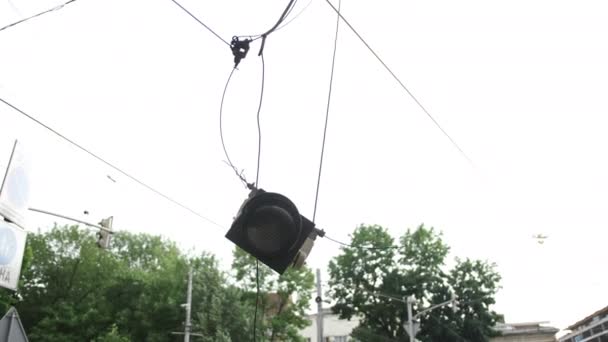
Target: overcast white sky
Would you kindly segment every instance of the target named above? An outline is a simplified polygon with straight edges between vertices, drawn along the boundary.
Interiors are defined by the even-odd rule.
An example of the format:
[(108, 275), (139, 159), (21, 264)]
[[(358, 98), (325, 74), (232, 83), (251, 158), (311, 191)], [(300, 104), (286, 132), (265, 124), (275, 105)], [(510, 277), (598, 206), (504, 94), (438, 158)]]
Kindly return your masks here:
[[(347, 241), (349, 233), (360, 223), (376, 223), (388, 227), (395, 237), (423, 222), (442, 230), (454, 256), (480, 258), (496, 262), (503, 279), (496, 308), (509, 322), (548, 321), (561, 328), (608, 304), (605, 258), (608, 193), (607, 129), (608, 91), (607, 3), (599, 0), (423, 1), (342, 1), (343, 13), (473, 160), (474, 167), (467, 162), (347, 28), (341, 25), (326, 154), (316, 223), (332, 237)], [(222, 89), (233, 64), (230, 49), (168, 0), (80, 0), (60, 10), (0, 32), (0, 96), (135, 176), (227, 228), (247, 192), (224, 162), (219, 135), (218, 111)], [(296, 21), (269, 37), (265, 50), (266, 85), (262, 117), (261, 187), (290, 196), (305, 216), (312, 215), (333, 42), (335, 14), (323, 0), (315, 0)], [(4, 105), (0, 105), (0, 165), (5, 165), (14, 139), (21, 139), (30, 151), (34, 168), (32, 206), (82, 218), (85, 209), (93, 222), (113, 214), (116, 228), (163, 235), (179, 242), (184, 248), (213, 251), (228, 264), (233, 246), (224, 236), (225, 231), (164, 200), (78, 150)], [(225, 101), (225, 138), (232, 160), (252, 181), (255, 176), (257, 134), (255, 118), (260, 84), (261, 66), (256, 43), (231, 82)], [(228, 41), (233, 35), (260, 33), (273, 25), (287, 1), (205, 1), (181, 0), (183, 4)], [(0, 27), (60, 3), (55, 0), (0, 0)], [(339, 251), (337, 244), (319, 239), (308, 262), (313, 267), (324, 267)], [(54, 218), (31, 216), (31, 230), (52, 225)], [(531, 235), (542, 233), (550, 237), (544, 245), (537, 244)], [(298, 0), (298, 10), (309, 2)]]

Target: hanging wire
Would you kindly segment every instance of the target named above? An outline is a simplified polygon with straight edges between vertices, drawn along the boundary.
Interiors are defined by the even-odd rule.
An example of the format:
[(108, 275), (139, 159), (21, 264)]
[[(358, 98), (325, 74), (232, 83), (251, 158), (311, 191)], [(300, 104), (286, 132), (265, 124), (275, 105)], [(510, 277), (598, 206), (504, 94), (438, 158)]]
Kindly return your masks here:
[[(264, 57), (261, 53), (262, 71), (262, 77), (260, 99), (257, 114), (258, 141), (257, 171), (256, 174), (256, 187), (259, 188), (259, 173), (260, 167), (261, 145), (261, 136), (260, 115), (263, 99), (264, 94), (265, 72), (265, 66)], [(255, 306), (254, 325), (253, 338), (254, 342), (256, 341), (256, 323), (257, 319), (258, 303), (260, 291), (259, 284), (259, 261), (260, 260), (256, 259), (256, 301)]]
[(255, 184), (258, 189), (259, 187), (259, 177), (260, 169), (261, 147), (261, 135), (260, 116), (262, 105), (264, 93), (265, 75), (265, 63), (263, 54), (259, 57), (261, 57), (262, 72), (260, 97), (259, 104), (256, 117), (257, 117), (258, 139), (258, 148), (257, 163), (256, 180)]
[(193, 14), (184, 7), (178, 2), (175, 0), (171, 0), (173, 3), (179, 7), (189, 15), (195, 20), (209, 31), (220, 40), (225, 44), (229, 46), (230, 48), (230, 43), (228, 42), (219, 35), (207, 25), (199, 19)]
[(472, 161), (464, 151), (438, 122), (397, 76), (387, 64), (383, 60), (371, 47), (363, 38), (357, 31), (340, 12), (329, 0), (325, 0), (350, 29), (359, 39), (376, 58), (391, 75), (399, 84), (402, 88), (414, 101), (437, 127), (450, 141), (452, 144), (462, 155), (470, 164), (474, 164)]
[[(320, 158), (318, 175), (315, 198), (313, 214), (312, 222), (314, 223), (316, 218), (317, 207), (318, 201), (320, 184), (321, 180), (322, 170), (324, 155), (326, 140), (327, 131), (331, 100), (333, 82), (338, 39), (340, 16), (337, 16), (334, 44), (330, 77), (329, 86), (328, 96), (325, 121), (323, 135), (321, 153)], [(338, 15), (340, 11), (341, 0), (339, 0)]]
[(22, 115), (33, 121), (56, 135), (104, 164), (108, 166), (135, 182), (159, 196), (186, 210), (204, 220), (220, 228), (225, 229), (222, 225), (208, 218), (196, 211), (147, 184), (106, 160), (77, 143), (73, 140), (60, 133), (22, 110), (1, 98), (0, 101), (1, 102), (10, 107)]
[(220, 137), (223, 150), (225, 154), (226, 160), (226, 164), (232, 168), (236, 175), (241, 181), (245, 186), (246, 188), (253, 189), (254, 185), (255, 184), (247, 182), (246, 178), (244, 174), (244, 170), (239, 171), (236, 167), (232, 162), (227, 151), (223, 134), (223, 108), (225, 97), (227, 90), (229, 84), (236, 68), (232, 68), (224, 88), (221, 100), (219, 112), (219, 123)]
[(9, 28), (25, 22), (45, 14), (51, 12), (58, 10), (71, 3), (75, 2), (77, 0), (71, 0), (52, 8), (36, 14), (5, 26), (1, 28), (0, 27), (0, 31), (2, 31)]

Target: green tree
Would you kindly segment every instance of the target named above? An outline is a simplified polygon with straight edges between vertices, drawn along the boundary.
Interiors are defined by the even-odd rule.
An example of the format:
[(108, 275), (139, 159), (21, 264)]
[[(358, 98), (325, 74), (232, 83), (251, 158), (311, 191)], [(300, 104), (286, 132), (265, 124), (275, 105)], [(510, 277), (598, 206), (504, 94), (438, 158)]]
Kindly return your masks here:
[(173, 243), (144, 234), (116, 233), (110, 251), (97, 248), (94, 233), (76, 226), (56, 227), (47, 232), (29, 235), (28, 242), (32, 251), (32, 261), (28, 268), (24, 269), (19, 292), (20, 299), (16, 306), (31, 339), (39, 341), (90, 341), (103, 337), (111, 338), (113, 326), (121, 336), (130, 340), (167, 341), (171, 338), (169, 333), (181, 325), (183, 317), (179, 304), (183, 303), (185, 288), (184, 278), (187, 268), (187, 260)]
[(247, 328), (250, 320), (248, 314), (252, 312), (250, 303), (240, 301), (244, 291), (228, 283), (226, 272), (219, 271), (218, 262), (213, 256), (204, 253), (192, 261), (193, 273), (193, 302), (192, 306), (193, 318), (193, 331), (201, 332), (204, 336), (198, 340), (212, 342), (246, 341), (251, 337)]
[(354, 337), (366, 341), (402, 340), (406, 338), (407, 310), (403, 299), (411, 295), (415, 296), (417, 303), (414, 307), (414, 314), (431, 305), (450, 300), (452, 290), (457, 294), (461, 303), (461, 310), (455, 314), (450, 307), (439, 308), (421, 317), (421, 329), (416, 338), (424, 342), (446, 342), (467, 340), (473, 342), (485, 342), (494, 334), (493, 327), (500, 316), (491, 310), (501, 277), (496, 273), (494, 265), (479, 261), (456, 259), (456, 265), (452, 270), (446, 271), (445, 261), (450, 249), (443, 241), (441, 233), (421, 225), (415, 230), (408, 230), (399, 240), (399, 246), (394, 246), (394, 240), (385, 228), (373, 225), (357, 227), (352, 236), (351, 247), (343, 247), (340, 254), (329, 263), (330, 283), (330, 295), (336, 303), (333, 309), (342, 318), (348, 319), (358, 315), (361, 319), (360, 325), (353, 333)]
[(107, 333), (100, 337), (95, 340), (95, 342), (130, 342), (130, 339), (119, 333), (118, 329), (116, 325), (113, 325)]
[[(249, 303), (250, 308), (255, 308), (256, 298), (256, 289), (259, 283), (260, 292), (258, 306), (256, 335), (258, 341), (304, 341), (299, 334), (299, 330), (311, 324), (306, 317), (306, 311), (310, 303), (310, 299), (314, 284), (314, 276), (310, 269), (306, 267), (299, 269), (290, 268), (281, 276), (276, 275), (271, 269), (261, 263), (256, 267), (256, 259), (237, 247), (234, 251), (233, 268), (238, 285), (243, 291), (242, 297), (243, 301)], [(250, 309), (247, 313), (252, 321), (247, 325), (249, 334), (247, 339), (251, 339), (254, 312)]]

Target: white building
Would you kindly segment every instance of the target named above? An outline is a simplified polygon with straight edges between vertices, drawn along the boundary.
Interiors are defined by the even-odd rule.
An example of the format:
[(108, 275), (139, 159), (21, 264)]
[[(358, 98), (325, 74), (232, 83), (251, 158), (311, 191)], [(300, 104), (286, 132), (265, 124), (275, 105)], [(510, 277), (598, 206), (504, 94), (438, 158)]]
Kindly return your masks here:
[(354, 317), (350, 320), (340, 320), (337, 315), (332, 313), (330, 309), (323, 309), (323, 329), (324, 341), (317, 341), (317, 314), (307, 315), (312, 324), (300, 332), (301, 335), (306, 338), (307, 342), (348, 342), (352, 341), (350, 335), (354, 328), (356, 328), (359, 324), (359, 318)]
[(558, 342), (608, 342), (608, 306), (599, 310), (587, 317), (567, 328), (570, 332), (570, 333), (560, 338)]
[[(350, 320), (340, 320), (337, 315), (332, 313), (330, 309), (323, 309), (323, 341), (317, 341), (317, 314), (308, 315), (311, 325), (299, 332), (305, 338), (307, 342), (349, 342), (354, 341), (350, 336), (352, 332), (359, 324), (359, 319), (354, 317)], [(556, 342), (555, 335), (558, 331), (558, 329), (544, 325), (545, 322), (532, 322), (530, 323), (498, 324), (495, 329), (501, 332), (501, 336), (492, 338), (490, 342)], [(560, 342), (588, 342), (588, 340), (581, 341), (567, 340), (560, 340)], [(608, 339), (604, 340), (597, 340), (592, 342), (608, 342)]]

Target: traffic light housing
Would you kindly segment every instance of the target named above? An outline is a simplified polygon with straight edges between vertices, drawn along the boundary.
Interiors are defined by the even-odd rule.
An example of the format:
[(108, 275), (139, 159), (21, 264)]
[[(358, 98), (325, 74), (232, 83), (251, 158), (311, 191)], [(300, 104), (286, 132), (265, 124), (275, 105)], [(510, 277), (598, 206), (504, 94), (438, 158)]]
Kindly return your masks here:
[(100, 226), (105, 229), (100, 229), (100, 230), (97, 235), (98, 237), (97, 244), (100, 248), (104, 249), (108, 249), (109, 247), (112, 234), (112, 226), (113, 218), (112, 216), (105, 219), (102, 219), (99, 223)]
[(313, 222), (300, 214), (293, 202), (281, 194), (268, 192), (260, 189), (253, 189), (241, 207), (226, 237), (235, 244), (275, 271), (282, 275), (289, 266), (301, 267), (311, 250), (318, 232)]
[(454, 292), (451, 292), (451, 303), (453, 312), (456, 313), (459, 311), (459, 302), (457, 296)]

